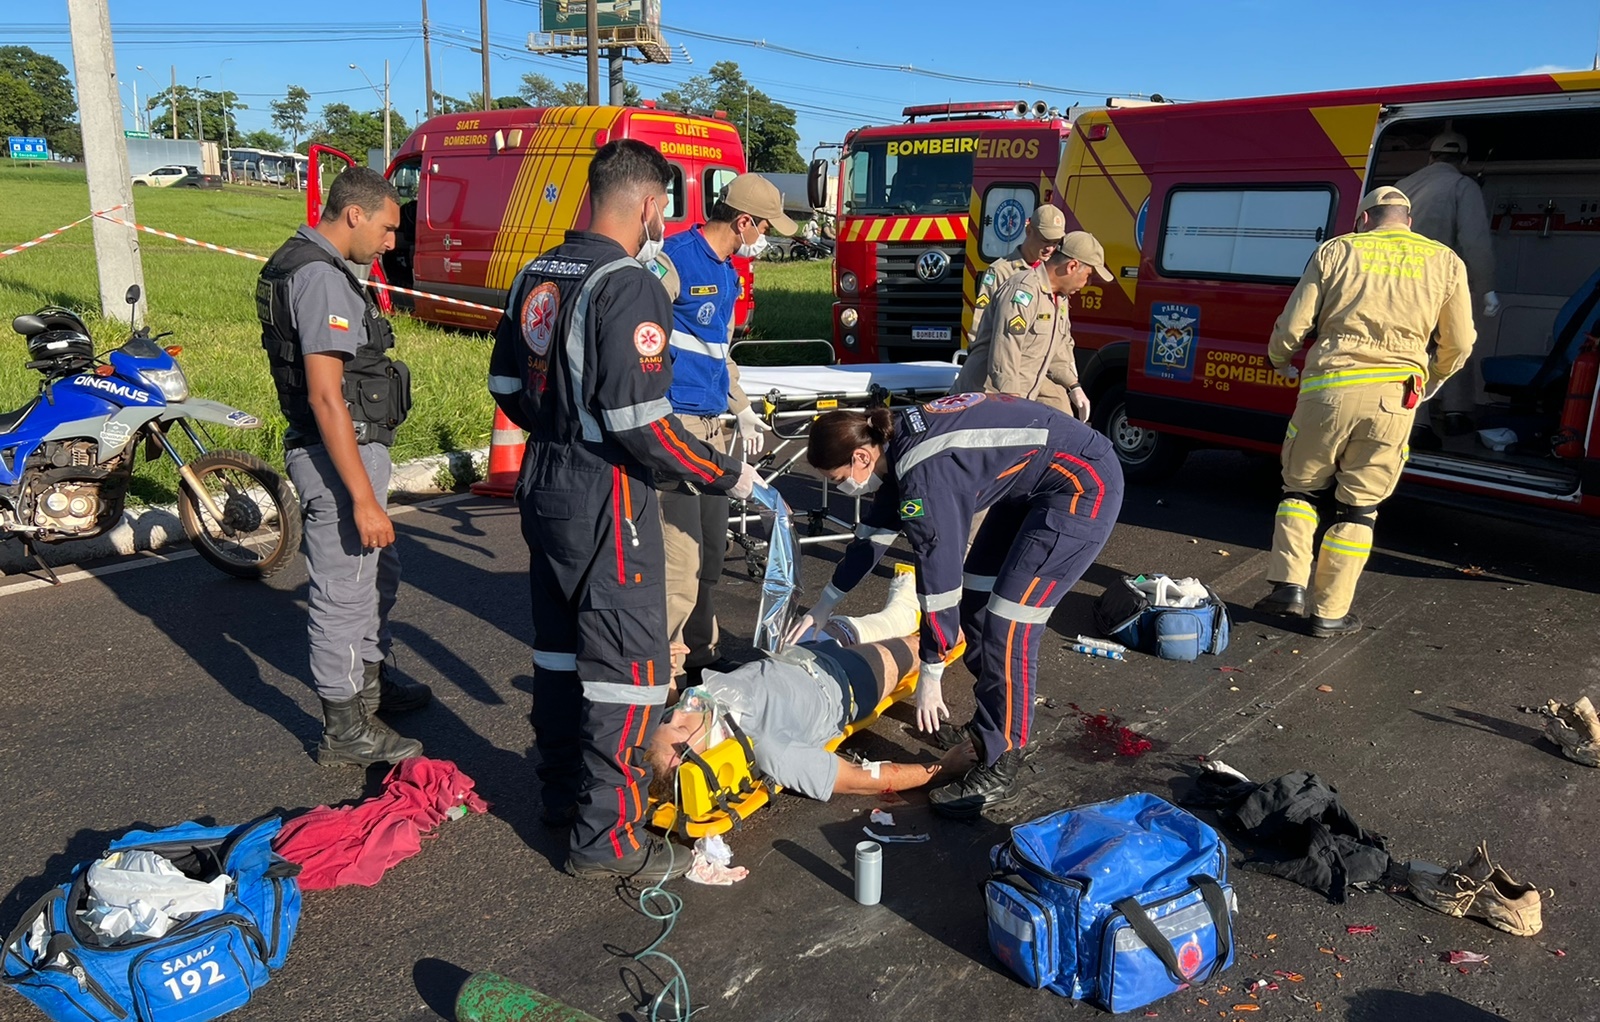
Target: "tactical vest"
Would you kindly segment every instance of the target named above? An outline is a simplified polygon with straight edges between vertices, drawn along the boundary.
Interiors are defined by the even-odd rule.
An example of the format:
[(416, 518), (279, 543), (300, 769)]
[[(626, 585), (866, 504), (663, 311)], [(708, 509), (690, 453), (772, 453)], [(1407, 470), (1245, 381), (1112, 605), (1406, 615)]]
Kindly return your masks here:
[(262, 346), (267, 352), (270, 370), (288, 426), (284, 447), (291, 448), (322, 442), (309, 401), (298, 332), (294, 329), (290, 303), (292, 274), (312, 262), (322, 262), (337, 267), (365, 305), (360, 345), (344, 366), (343, 393), (352, 418), (358, 443), (392, 444), (397, 427), (407, 418), (411, 405), (409, 368), (385, 354), (394, 344), (393, 330), (361, 282), (352, 274), (344, 262), (312, 240), (295, 235), (276, 252), (261, 271), (256, 293), (257, 313), (262, 325)]

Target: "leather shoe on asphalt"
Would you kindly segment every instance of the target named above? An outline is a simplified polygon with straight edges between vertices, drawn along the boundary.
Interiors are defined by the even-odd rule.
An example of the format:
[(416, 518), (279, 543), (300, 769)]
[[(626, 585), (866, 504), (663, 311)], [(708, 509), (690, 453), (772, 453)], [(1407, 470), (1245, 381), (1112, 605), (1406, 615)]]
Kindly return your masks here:
[(1303, 617), (1305, 613), (1305, 586), (1287, 582), (1274, 582), (1272, 592), (1258, 600), (1254, 607), (1255, 612), (1282, 616)]
[(1600, 767), (1600, 721), (1588, 696), (1582, 696), (1572, 705), (1564, 705), (1554, 700), (1548, 701), (1545, 711), (1549, 717), (1545, 726), (1547, 736), (1558, 745), (1568, 759), (1590, 767)]
[(641, 847), (619, 858), (588, 860), (569, 855), (566, 867), (568, 873), (578, 878), (608, 880), (629, 879), (648, 886), (663, 883), (683, 876), (689, 870), (692, 860), (692, 852), (686, 848), (673, 848), (667, 840), (651, 836)]
[(376, 714), (395, 714), (408, 712), (423, 708), (431, 702), (432, 695), (431, 688), (425, 684), (400, 678), (397, 670), (392, 669), (389, 662), (385, 661), (365, 664), (361, 696), (369, 716)]
[(1336, 619), (1319, 617), (1311, 617), (1311, 634), (1316, 637), (1327, 638), (1356, 634), (1363, 629), (1362, 621), (1352, 612)]
[(401, 736), (367, 715), (362, 695), (340, 702), (321, 700), (326, 728), (315, 751), (316, 761), (323, 766), (352, 765), (368, 766), (379, 763), (395, 763), (420, 755), (424, 749), (419, 741)]
[(1016, 800), (1021, 792), (1021, 768), (1024, 760), (1021, 750), (1011, 749), (1003, 753), (993, 765), (977, 765), (959, 780), (929, 793), (930, 804), (936, 812), (949, 817), (961, 819), (976, 817), (989, 808), (1008, 804)]

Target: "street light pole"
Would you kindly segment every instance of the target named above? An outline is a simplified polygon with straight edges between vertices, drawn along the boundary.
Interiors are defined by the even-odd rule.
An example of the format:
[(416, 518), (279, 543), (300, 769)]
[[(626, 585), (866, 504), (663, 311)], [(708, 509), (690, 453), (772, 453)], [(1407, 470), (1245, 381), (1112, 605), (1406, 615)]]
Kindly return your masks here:
[(225, 64), (234, 58), (229, 57), (223, 60), (219, 66), (219, 87), (222, 93), (224, 108), (224, 143), (223, 147), (224, 173), (225, 179), (232, 184), (231, 167), (231, 157), (230, 106), (227, 100), (227, 92), (225, 87), (224, 74)]
[[(198, 75), (195, 80), (195, 97), (197, 116), (197, 137), (199, 142), (203, 144), (205, 140), (203, 130), (203, 114), (200, 97), (200, 82), (209, 79), (211, 75)], [(202, 164), (204, 158), (202, 150)]]
[[(161, 83), (153, 74), (142, 65), (136, 65), (136, 70), (146, 74), (159, 89)], [(148, 133), (151, 131), (151, 124), (150, 109), (144, 110), (144, 121), (143, 130)], [(155, 93), (151, 93), (151, 103), (154, 99)]]
[(384, 167), (386, 171), (391, 157), (390, 112), (391, 108), (389, 91), (390, 81), (389, 61), (385, 59), (385, 87), (380, 91), (370, 77), (358, 64), (350, 63), (347, 67), (358, 71), (368, 83), (369, 87), (383, 101), (384, 119)]

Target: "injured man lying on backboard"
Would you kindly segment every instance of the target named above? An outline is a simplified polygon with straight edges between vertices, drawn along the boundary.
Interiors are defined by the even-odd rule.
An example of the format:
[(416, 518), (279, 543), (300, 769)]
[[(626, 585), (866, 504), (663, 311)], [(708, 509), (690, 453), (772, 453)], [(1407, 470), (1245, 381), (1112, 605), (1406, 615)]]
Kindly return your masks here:
[[(939, 760), (924, 763), (856, 762), (828, 751), (840, 736), (873, 717), (917, 665), (917, 608), (912, 573), (894, 577), (887, 609), (868, 616), (831, 618), (815, 639), (720, 675), (707, 670), (701, 685), (685, 689), (670, 716), (657, 728), (647, 752), (655, 778), (670, 785), (681, 764), (719, 745), (733, 732), (748, 740), (757, 773), (779, 785), (823, 801), (835, 794), (871, 794), (916, 788), (943, 778), (958, 777), (976, 761), (970, 741), (954, 747)], [(660, 792), (664, 800), (672, 798), (669, 790)]]

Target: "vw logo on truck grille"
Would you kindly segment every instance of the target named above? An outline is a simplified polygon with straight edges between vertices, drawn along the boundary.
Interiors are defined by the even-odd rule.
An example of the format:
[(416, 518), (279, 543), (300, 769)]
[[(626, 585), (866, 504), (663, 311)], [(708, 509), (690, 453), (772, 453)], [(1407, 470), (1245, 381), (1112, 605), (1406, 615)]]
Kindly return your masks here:
[(949, 257), (940, 249), (930, 249), (919, 257), (916, 266), (917, 273), (920, 279), (929, 282), (939, 281), (947, 272), (950, 262)]

